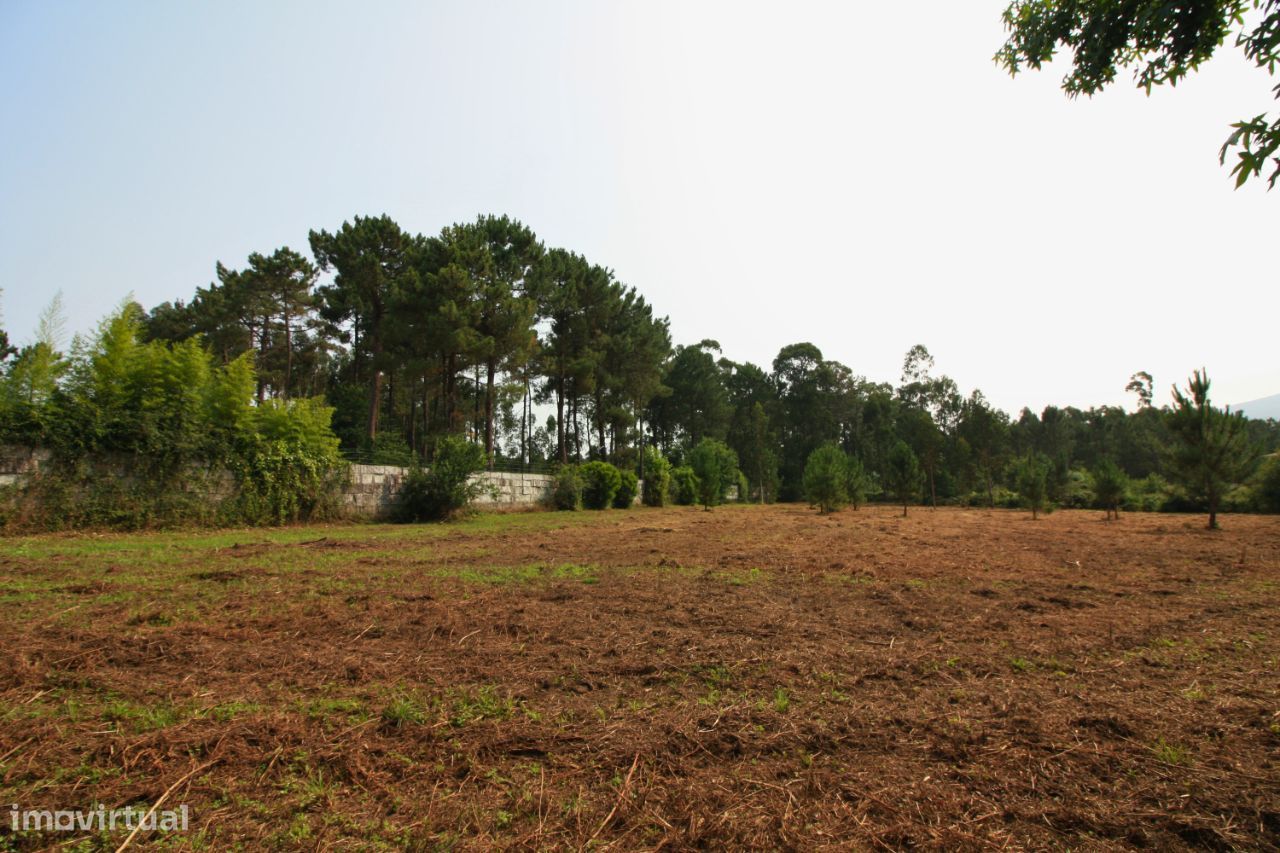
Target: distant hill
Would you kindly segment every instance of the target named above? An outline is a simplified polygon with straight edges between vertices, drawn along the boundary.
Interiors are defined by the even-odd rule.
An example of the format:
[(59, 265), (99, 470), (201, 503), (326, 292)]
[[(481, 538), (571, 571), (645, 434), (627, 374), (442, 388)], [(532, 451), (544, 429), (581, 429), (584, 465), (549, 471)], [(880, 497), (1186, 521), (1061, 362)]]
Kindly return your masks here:
[(1266, 397), (1232, 406), (1232, 411), (1243, 411), (1247, 417), (1254, 419), (1275, 419), (1280, 420), (1280, 393)]

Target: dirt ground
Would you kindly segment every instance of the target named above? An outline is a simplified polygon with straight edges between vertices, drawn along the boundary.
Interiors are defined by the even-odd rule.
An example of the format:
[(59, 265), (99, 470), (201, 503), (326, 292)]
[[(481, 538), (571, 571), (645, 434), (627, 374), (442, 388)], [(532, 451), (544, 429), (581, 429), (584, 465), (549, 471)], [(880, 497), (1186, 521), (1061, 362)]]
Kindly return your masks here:
[[(867, 508), (825, 516), (797, 505), (480, 516), (460, 525), (315, 527), (279, 530), (0, 539), (0, 803), (27, 808), (77, 808), (188, 804), (190, 832), (138, 834), (132, 845), (193, 849), (979, 849), (1280, 849), (1280, 518), (1224, 516), (1224, 531), (1205, 531), (1202, 516), (1129, 515), (1108, 524), (1099, 513), (1059, 512), (1033, 522), (1025, 512)], [(0, 809), (0, 849), (115, 849), (124, 834), (11, 833), (8, 812)]]

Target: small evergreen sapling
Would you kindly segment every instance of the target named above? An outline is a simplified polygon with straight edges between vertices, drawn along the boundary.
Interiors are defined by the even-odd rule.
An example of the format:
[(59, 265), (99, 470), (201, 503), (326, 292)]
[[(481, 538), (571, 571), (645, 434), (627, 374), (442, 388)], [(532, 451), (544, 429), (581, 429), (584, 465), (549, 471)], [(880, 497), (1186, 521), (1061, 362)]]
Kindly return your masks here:
[(818, 508), (821, 514), (827, 514), (842, 507), (849, 501), (848, 488), (848, 462), (845, 454), (835, 443), (829, 442), (820, 446), (809, 455), (803, 474), (803, 484), (806, 497), (810, 504)]
[(922, 475), (917, 457), (906, 443), (899, 439), (888, 454), (887, 463), (886, 478), (890, 493), (903, 505), (903, 517), (907, 517), (908, 505), (913, 498), (917, 497), (922, 481)]
[(1097, 503), (1106, 511), (1106, 520), (1118, 519), (1120, 507), (1128, 497), (1129, 481), (1125, 473), (1110, 459), (1104, 459), (1093, 472), (1093, 489)]

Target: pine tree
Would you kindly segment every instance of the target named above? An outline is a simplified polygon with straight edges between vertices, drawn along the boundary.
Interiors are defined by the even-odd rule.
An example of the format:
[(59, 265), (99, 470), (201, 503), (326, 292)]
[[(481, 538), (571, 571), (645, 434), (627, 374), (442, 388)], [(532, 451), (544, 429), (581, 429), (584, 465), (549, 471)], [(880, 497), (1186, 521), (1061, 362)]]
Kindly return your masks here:
[(850, 500), (847, 489), (848, 465), (846, 456), (835, 442), (827, 442), (815, 449), (807, 459), (803, 475), (803, 483), (805, 495), (810, 504), (819, 508), (820, 513), (827, 514), (845, 505)]
[(1129, 486), (1129, 480), (1125, 473), (1110, 459), (1103, 459), (1093, 471), (1093, 489), (1096, 500), (1106, 512), (1106, 519), (1119, 518), (1119, 508), (1126, 498)]
[(1203, 370), (1194, 372), (1185, 394), (1175, 386), (1173, 390), (1174, 406), (1165, 419), (1175, 442), (1169, 456), (1171, 470), (1190, 495), (1203, 501), (1208, 508), (1208, 528), (1217, 529), (1217, 516), (1223, 496), (1231, 486), (1243, 481), (1251, 471), (1258, 458), (1258, 450), (1251, 440), (1243, 413), (1213, 408), (1209, 399), (1210, 380)]
[(1017, 469), (1017, 487), (1023, 501), (1031, 511), (1034, 519), (1046, 508), (1048, 497), (1048, 479), (1050, 468), (1049, 461), (1042, 454), (1032, 453), (1019, 463)]
[(903, 506), (903, 517), (907, 517), (908, 505), (911, 500), (917, 497), (922, 481), (922, 475), (917, 457), (906, 443), (899, 439), (888, 454), (886, 470), (886, 483), (890, 492)]

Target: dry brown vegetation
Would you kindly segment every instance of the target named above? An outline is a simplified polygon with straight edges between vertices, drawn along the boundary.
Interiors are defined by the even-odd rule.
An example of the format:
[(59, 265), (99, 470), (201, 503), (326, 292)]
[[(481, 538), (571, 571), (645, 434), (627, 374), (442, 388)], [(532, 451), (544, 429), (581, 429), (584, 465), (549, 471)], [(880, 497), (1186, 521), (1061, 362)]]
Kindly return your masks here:
[[(8, 539), (0, 551), (0, 803), (49, 808), (148, 803), (199, 766), (171, 799), (191, 805), (192, 832), (134, 841), (183, 849), (777, 848), (1277, 848), (1280, 844), (1280, 527), (1275, 518), (1230, 516), (1222, 532), (1203, 531), (1203, 517), (1137, 514), (1106, 524), (1099, 513), (1060, 512), (1033, 522), (1026, 513), (868, 508), (821, 517), (800, 506), (483, 516), (458, 526), (366, 527)], [(74, 842), (107, 850), (122, 837), (10, 836), (0, 827), (0, 851)]]

